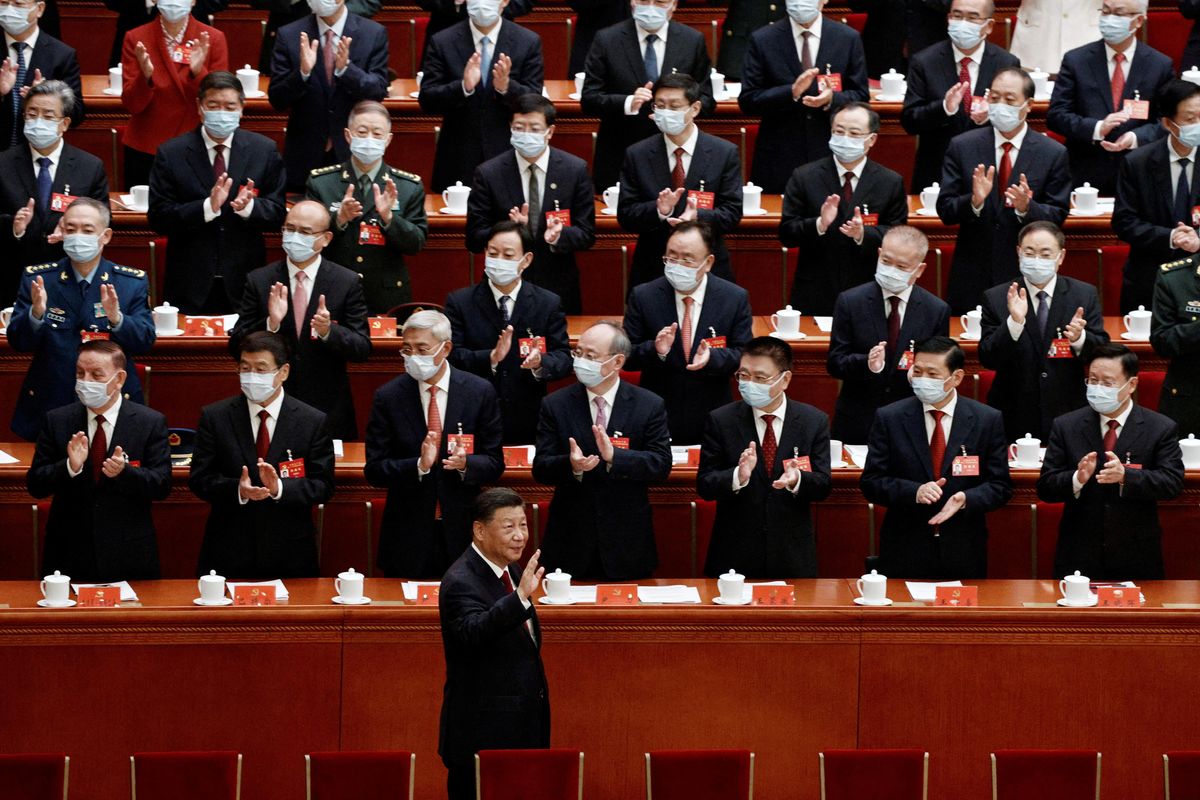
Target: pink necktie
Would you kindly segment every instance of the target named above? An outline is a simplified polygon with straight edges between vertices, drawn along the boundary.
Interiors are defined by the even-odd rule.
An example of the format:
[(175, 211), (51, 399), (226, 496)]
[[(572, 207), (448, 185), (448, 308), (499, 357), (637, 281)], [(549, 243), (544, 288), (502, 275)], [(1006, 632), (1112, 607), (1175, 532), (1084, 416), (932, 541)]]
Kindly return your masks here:
[(323, 50), (323, 54), (325, 74), (327, 84), (332, 84), (333, 80), (335, 59), (334, 40), (334, 32), (330, 29), (325, 32), (325, 40)]
[(605, 410), (606, 403), (604, 398), (599, 396), (594, 399), (596, 408), (595, 425), (603, 430), (607, 430), (607, 422)]
[(293, 311), (296, 333), (298, 339), (302, 338), (308, 302), (308, 295), (305, 286), (307, 275), (301, 270), (296, 272), (296, 286), (293, 292)]

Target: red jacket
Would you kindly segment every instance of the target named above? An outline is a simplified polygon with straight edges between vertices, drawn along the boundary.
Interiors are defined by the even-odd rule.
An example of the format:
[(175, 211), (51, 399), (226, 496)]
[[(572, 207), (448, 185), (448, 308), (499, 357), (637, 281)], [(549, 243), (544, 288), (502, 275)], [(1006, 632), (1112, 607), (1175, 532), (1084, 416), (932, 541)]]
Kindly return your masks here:
[[(163, 142), (194, 129), (199, 121), (197, 106), (199, 84), (208, 71), (229, 70), (228, 52), (224, 34), (215, 28), (204, 24), (189, 16), (182, 42), (197, 40), (202, 32), (207, 32), (210, 39), (210, 49), (206, 65), (198, 75), (192, 76), (189, 63), (173, 63), (166, 47), (161, 22), (157, 19), (127, 32), (124, 39), (122, 57), (122, 101), (131, 114), (123, 143), (134, 150), (153, 154)], [(144, 43), (154, 67), (152, 86), (143, 76), (135, 54), (136, 44)]]

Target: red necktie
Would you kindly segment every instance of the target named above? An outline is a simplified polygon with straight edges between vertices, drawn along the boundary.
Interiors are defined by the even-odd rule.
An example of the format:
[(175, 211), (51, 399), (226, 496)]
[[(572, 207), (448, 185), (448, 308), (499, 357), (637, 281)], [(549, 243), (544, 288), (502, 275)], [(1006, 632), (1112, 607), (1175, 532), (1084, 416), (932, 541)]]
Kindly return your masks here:
[(693, 329), (692, 310), (692, 306), (694, 302), (694, 298), (690, 297), (684, 297), (682, 301), (684, 306), (684, 311), (682, 323), (682, 341), (683, 345), (685, 362), (690, 361), (692, 350)]
[[(1114, 419), (1110, 419), (1107, 423), (1108, 429), (1104, 436), (1103, 445), (1105, 452), (1115, 452), (1115, 449), (1118, 436), (1118, 421)], [(1099, 459), (1103, 463), (1106, 459), (1102, 458)]]
[(852, 213), (852, 207), (853, 187), (852, 180), (854, 173), (850, 171), (844, 172), (844, 180), (842, 188), (842, 201), (845, 207), (845, 211), (848, 216)]
[(256, 439), (256, 451), (259, 459), (266, 460), (270, 444), (270, 437), (267, 422), (270, 416), (268, 410), (264, 409), (258, 413), (260, 421)]
[(967, 84), (966, 88), (962, 90), (962, 98), (960, 108), (960, 112), (969, 115), (970, 111), (972, 92), (970, 84), (970, 76), (968, 66), (970, 62), (970, 58), (965, 57), (960, 61), (959, 82)]
[(90, 456), (94, 481), (98, 482), (102, 475), (102, 467), (107, 455), (107, 438), (103, 426), (105, 418), (99, 414), (95, 416), (96, 428), (92, 438)]
[(774, 462), (777, 450), (777, 441), (773, 427), (773, 423), (776, 418), (773, 414), (763, 414), (762, 419), (765, 424), (765, 430), (761, 446), (765, 472), (769, 478), (773, 475), (773, 470)]
[(225, 148), (225, 144), (215, 144), (214, 149), (215, 153), (213, 165), (214, 180), (219, 180), (226, 172), (226, 162), (223, 153)]
[(334, 39), (334, 33), (332, 29), (328, 29), (325, 34), (325, 40), (323, 50), (324, 67), (326, 80), (327, 84), (333, 84), (335, 58)]
[(899, 304), (900, 300), (899, 296), (894, 295), (888, 298), (891, 306), (887, 319), (888, 331), (888, 352), (895, 353), (900, 332), (901, 322), (899, 310)]
[(675, 156), (675, 162), (672, 174), (672, 188), (676, 190), (683, 188), (686, 178), (683, 162), (683, 158), (685, 151), (683, 147), (677, 147), (674, 152)]
[(997, 184), (1002, 198), (1006, 189), (1010, 186), (1013, 166), (1011, 154), (1013, 147), (1012, 142), (1003, 142), (1002, 147), (1003, 153), (999, 167), (999, 179)]
[(1111, 90), (1113, 110), (1119, 112), (1122, 108), (1122, 99), (1125, 87), (1126, 80), (1122, 65), (1125, 60), (1123, 53), (1117, 53), (1114, 57), (1114, 67), (1111, 82)]
[(428, 432), (435, 432), (439, 434), (443, 431), (442, 422), (436, 398), (436, 394), (438, 390), (438, 386), (429, 386), (429, 405), (427, 415), (427, 428)]
[(931, 462), (933, 475), (935, 480), (940, 477), (946, 448), (946, 441), (941, 422), (946, 413), (937, 409), (929, 412), (933, 417), (934, 425), (930, 443)]

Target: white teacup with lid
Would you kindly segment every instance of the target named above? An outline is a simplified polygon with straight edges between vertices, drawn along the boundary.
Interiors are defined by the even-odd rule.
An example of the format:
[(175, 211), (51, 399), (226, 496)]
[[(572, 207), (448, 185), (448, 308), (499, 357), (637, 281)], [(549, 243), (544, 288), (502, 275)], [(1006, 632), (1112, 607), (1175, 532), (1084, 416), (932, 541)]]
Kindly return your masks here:
[(1187, 438), (1179, 441), (1183, 459), (1184, 465), (1186, 469), (1200, 469), (1200, 441), (1195, 436), (1195, 434), (1189, 434)]
[(356, 572), (352, 566), (346, 571), (339, 573), (335, 581), (335, 589), (340, 602), (348, 604), (356, 604), (370, 601), (363, 596), (365, 579), (364, 574)]
[(44, 599), (44, 605), (50, 607), (62, 607), (73, 604), (70, 598), (70, 576), (62, 575), (59, 570), (55, 570), (53, 574), (45, 576), (39, 585)]
[(742, 603), (745, 598), (745, 576), (736, 572), (733, 568), (726, 573), (721, 574), (718, 579), (718, 586), (721, 601), (725, 603)]
[(890, 602), (887, 597), (887, 577), (880, 574), (873, 568), (870, 573), (862, 575), (855, 584), (860, 595), (860, 605), (884, 605)]
[(1082, 575), (1080, 571), (1076, 570), (1073, 575), (1067, 575), (1059, 582), (1059, 588), (1065, 605), (1087, 605), (1094, 601), (1095, 597), (1090, 591), (1090, 577)]
[(569, 604), (571, 600), (571, 574), (563, 572), (560, 568), (556, 568), (554, 572), (545, 575), (542, 580), (542, 587), (547, 602), (555, 604)]

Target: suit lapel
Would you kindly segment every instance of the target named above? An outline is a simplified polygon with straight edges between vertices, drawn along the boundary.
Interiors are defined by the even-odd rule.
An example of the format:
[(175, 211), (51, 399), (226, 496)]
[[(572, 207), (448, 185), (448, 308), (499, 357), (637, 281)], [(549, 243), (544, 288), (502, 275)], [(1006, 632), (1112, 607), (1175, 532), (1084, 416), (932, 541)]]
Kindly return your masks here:
[[(868, 303), (870, 307), (864, 310), (864, 324), (871, 326), (870, 339), (872, 344), (887, 340), (887, 313), (885, 309), (882, 289), (877, 283), (873, 282), (868, 293)], [(885, 372), (891, 364), (885, 364)], [(910, 301), (913, 294), (910, 293)]]
[(467, 403), (464, 397), (464, 381), (462, 381), (458, 371), (451, 368), (449, 388), (445, 409), (445, 415), (443, 421), (443, 438), (445, 442), (445, 435), (452, 433), (457, 434), (459, 426), (463, 421), (464, 413)]
[[(1176, 156), (1170, 144), (1169, 135), (1156, 143), (1150, 160), (1153, 166), (1149, 173), (1163, 176), (1156, 181), (1162, 181), (1159, 185), (1160, 189), (1151, 193), (1157, 207), (1155, 211), (1159, 219), (1170, 218), (1173, 214), (1173, 202), (1176, 186), (1171, 181), (1170, 163), (1172, 158)], [(1195, 169), (1193, 175), (1193, 192), (1195, 184)]]
[(1047, 323), (1048, 327), (1045, 332), (1043, 344), (1048, 347), (1049, 342), (1058, 336), (1058, 332), (1066, 329), (1078, 306), (1070, 279), (1060, 275), (1057, 280), (1054, 296), (1051, 300)]
[(311, 319), (316, 313), (321, 295), (328, 293), (328, 289), (332, 279), (332, 269), (328, 260), (324, 258), (315, 278), (309, 287), (308, 304), (305, 315), (305, 320)]
[[(949, 466), (957, 455), (962, 454), (964, 444), (968, 434), (973, 428), (975, 421), (975, 413), (964, 401), (960, 392), (956, 403), (955, 414), (951, 421), (951, 427), (943, 460), (938, 477), (947, 476)], [(982, 454), (968, 452), (967, 455), (983, 456)]]
[[(854, 207), (861, 207), (869, 197), (870, 192), (873, 187), (878, 174), (878, 166), (868, 158), (864, 163), (862, 173), (852, 195), (850, 213)], [(862, 211), (869, 214), (869, 208)]]
[(709, 327), (713, 328), (718, 336), (728, 334), (728, 330), (724, 332), (716, 329), (714, 322), (721, 314), (721, 307), (722, 295), (719, 287), (715, 285), (715, 280), (711, 273), (707, 277), (707, 285), (704, 302), (698, 319), (693, 321), (693, 335), (692, 350), (687, 359), (689, 363), (699, 345), (700, 341), (710, 335)]
[(294, 411), (294, 399), (285, 392), (284, 396), (275, 425), (274, 431), (270, 438), (267, 456), (265, 460), (272, 465), (276, 465), (285, 460), (290, 460), (294, 454), (289, 452), (289, 445), (291, 441), (292, 415)]
[(241, 136), (234, 135), (234, 139), (238, 141), (238, 147), (233, 147), (227, 140), (226, 157), (226, 172), (234, 182), (229, 194), (231, 198), (236, 197), (241, 185), (245, 183), (244, 177), (247, 171), (247, 164), (249, 157), (247, 150), (247, 144), (248, 138), (245, 131), (240, 131)]
[[(490, 287), (490, 283), (486, 278), (477, 284), (474, 290), (474, 300), (476, 305), (480, 310), (486, 321), (495, 327), (497, 331), (503, 330), (504, 324)], [(522, 291), (518, 296), (519, 300), (526, 292)]]
[(521, 157), (513, 150), (511, 157), (503, 160), (500, 166), (501, 170), (502, 190), (504, 194), (504, 208), (520, 207), (525, 201), (521, 175)]
[[(1112, 103), (1111, 82), (1107, 67), (1107, 52), (1103, 42), (1096, 42), (1091, 47), (1087, 55), (1086, 61), (1088, 70), (1091, 76), (1090, 81), (1093, 89), (1105, 108), (1111, 111), (1115, 110)], [(1144, 47), (1138, 49), (1143, 51)]]
[(189, 135), (188, 150), (188, 162), (196, 176), (201, 186), (211, 189), (215, 181), (213, 163), (209, 161), (207, 147), (199, 128), (197, 128)]
[(631, 75), (636, 77), (634, 86), (643, 86), (645, 82), (645, 65), (635, 21), (629, 20), (625, 22), (623, 41), (625, 53), (629, 66)]
[[(1037, 165), (1038, 159), (1038, 152), (1041, 142), (1037, 137), (1042, 135), (1034, 130), (1026, 121), (1027, 130), (1013, 166), (1010, 181), (1014, 184), (1018, 183), (1021, 174), (1029, 175)], [(1003, 192), (1005, 187), (1001, 187), (998, 195), (994, 194), (998, 201), (1003, 207)], [(999, 168), (997, 168), (997, 187), (999, 184)]]
[(768, 477), (773, 477), (782, 474), (782, 461), (801, 454), (798, 449), (799, 435), (801, 424), (798, 405), (791, 402), (785, 397), (786, 411), (782, 429), (778, 444), (775, 462)]
[[(1140, 406), (1134, 403), (1124, 425), (1120, 429), (1114, 452), (1122, 463), (1144, 463), (1147, 454), (1139, 449), (1141, 442), (1141, 427), (1144, 422), (1144, 414)], [(1097, 463), (1097, 472), (1102, 465)]]
[(679, 35), (680, 23), (668, 22), (668, 37), (664, 50), (663, 62), (660, 66), (660, 76), (671, 74), (672, 71), (687, 72), (687, 65), (684, 57), (686, 53)]
[(60, 162), (56, 171), (54, 180), (52, 184), (52, 192), (70, 194), (69, 189), (75, 167), (76, 158), (75, 154), (71, 149), (64, 145), (60, 158)]
[(909, 416), (910, 421), (905, 427), (913, 448), (913, 454), (920, 463), (923, 474), (927, 479), (933, 479), (931, 460), (931, 452), (922, 403), (914, 398), (911, 402)]
[(242, 397), (228, 407), (229, 423), (242, 452), (243, 463), (248, 466), (257, 463), (257, 455), (254, 434), (251, 425), (249, 416), (250, 410), (249, 401)]
[(629, 384), (624, 381), (620, 381), (613, 408), (609, 409), (608, 430), (611, 436), (629, 436), (629, 428), (634, 419), (632, 407), (634, 403), (633, 392)]
[[(980, 62), (976, 82), (973, 88), (972, 96), (984, 96), (990, 87), (996, 68), (996, 54), (991, 45), (985, 42), (984, 48)], [(957, 82), (957, 68), (955, 70), (952, 82)], [(951, 61), (953, 58), (953, 50), (951, 50)]]
[[(909, 350), (909, 343), (917, 338), (911, 334), (914, 329), (920, 325), (920, 320), (924, 312), (925, 299), (918, 287), (914, 287), (910, 294), (905, 311), (897, 344), (897, 353)], [(893, 358), (891, 364), (885, 364), (885, 371), (895, 367), (896, 358)], [(885, 319), (885, 332), (884, 339), (886, 339), (886, 316)]]
[[(572, 197), (566, 194), (560, 195), (559, 184), (564, 182), (564, 178), (560, 174), (562, 167), (562, 155), (551, 147), (547, 167), (547, 174), (545, 180), (542, 205), (543, 211), (559, 208), (570, 209), (572, 204)], [(559, 206), (555, 205), (558, 200)]]

